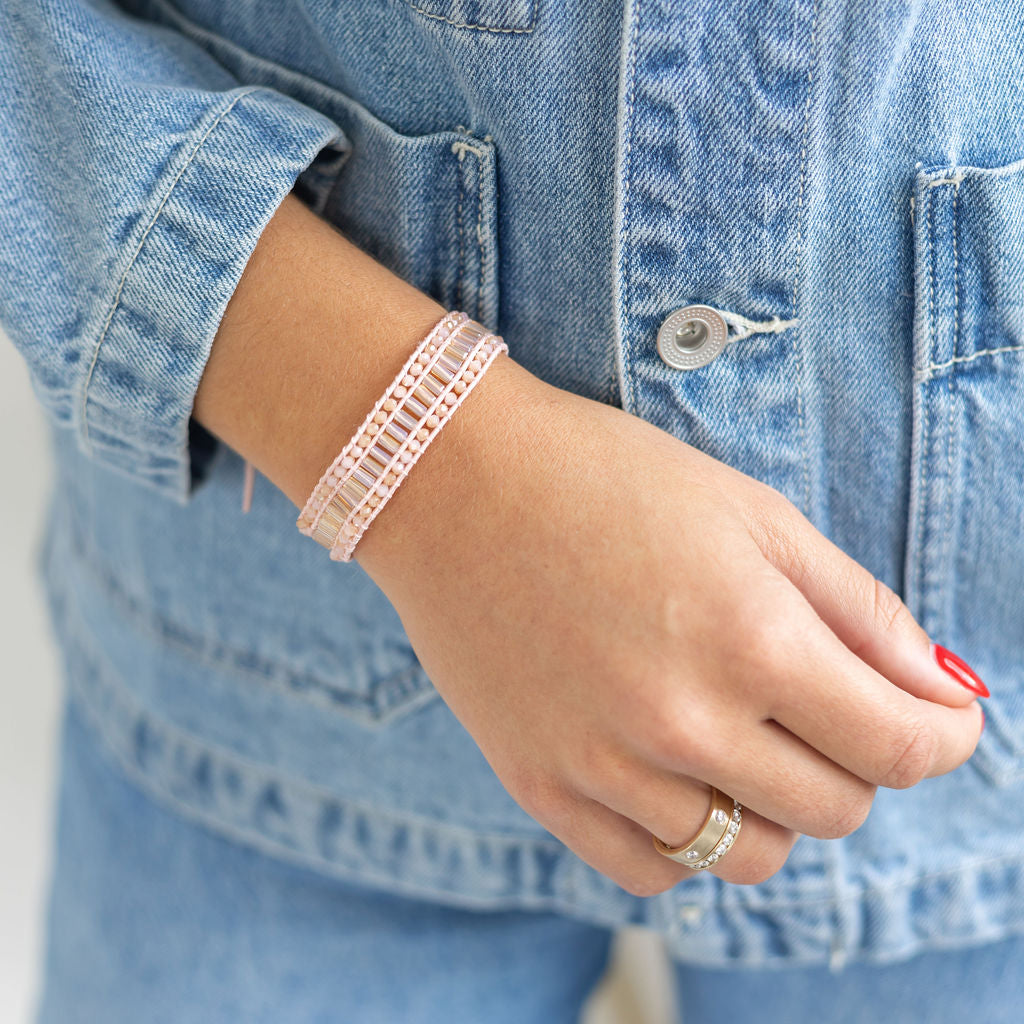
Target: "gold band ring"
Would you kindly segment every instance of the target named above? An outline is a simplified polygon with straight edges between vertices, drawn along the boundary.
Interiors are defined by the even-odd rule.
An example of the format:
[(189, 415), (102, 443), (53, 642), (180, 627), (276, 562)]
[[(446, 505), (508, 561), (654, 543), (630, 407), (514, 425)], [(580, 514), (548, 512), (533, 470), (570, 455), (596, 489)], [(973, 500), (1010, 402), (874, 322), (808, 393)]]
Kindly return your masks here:
[(706, 869), (723, 857), (733, 845), (742, 824), (742, 809), (739, 803), (715, 788), (711, 787), (710, 807), (703, 825), (694, 838), (682, 846), (670, 847), (657, 837), (652, 835), (654, 847), (660, 853), (695, 870)]

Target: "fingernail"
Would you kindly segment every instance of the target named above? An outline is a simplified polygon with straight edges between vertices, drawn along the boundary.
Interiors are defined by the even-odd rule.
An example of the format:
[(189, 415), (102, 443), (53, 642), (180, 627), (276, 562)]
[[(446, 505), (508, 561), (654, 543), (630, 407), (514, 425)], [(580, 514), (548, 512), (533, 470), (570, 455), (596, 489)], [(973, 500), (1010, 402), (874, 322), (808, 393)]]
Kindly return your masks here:
[(980, 678), (965, 661), (948, 649), (932, 642), (931, 649), (933, 658), (939, 666), (950, 676), (961, 685), (973, 693), (980, 697), (986, 698), (990, 696), (990, 692)]

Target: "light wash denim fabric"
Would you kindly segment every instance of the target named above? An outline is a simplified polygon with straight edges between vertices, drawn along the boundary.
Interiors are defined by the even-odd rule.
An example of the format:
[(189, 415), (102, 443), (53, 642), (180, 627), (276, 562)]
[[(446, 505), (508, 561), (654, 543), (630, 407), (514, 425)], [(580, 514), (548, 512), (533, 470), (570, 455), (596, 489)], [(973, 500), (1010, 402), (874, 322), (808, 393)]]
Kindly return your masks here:
[[(580, 918), (551, 911), (474, 910), (351, 882), (290, 864), (216, 834), (160, 805), (127, 780), (72, 700), (67, 707), (62, 735), (59, 836), (44, 987), (36, 1024), (539, 1024), (574, 1023), (607, 966), (613, 931)], [(888, 965), (851, 964), (837, 974), (824, 965), (791, 968), (703, 967), (677, 962), (669, 976), (685, 1024), (720, 1024), (724, 1019), (760, 1024), (952, 1024), (978, 1020), (991, 1024), (1019, 1024), (1024, 982), (1024, 937), (931, 953)]]
[[(124, 4), (0, 0), (0, 314), (51, 417), (59, 477), (38, 556), (71, 689), (125, 773), (161, 803), (227, 837), (331, 877), (462, 908), (555, 911), (603, 927), (639, 922), (660, 931), (681, 963), (751, 968), (887, 961), (1024, 934), (1024, 2), (1017, 0), (682, 2), (587, 0), (137, 0)], [(336, 563), (295, 529), (295, 506), (262, 478), (249, 515), (240, 514), (243, 460), (190, 419), (191, 404), (223, 310), (266, 221), (289, 189), (411, 283), (501, 332), (516, 360), (550, 383), (626, 409), (782, 491), (833, 541), (900, 593), (931, 635), (969, 660), (992, 690), (983, 740), (967, 766), (904, 791), (880, 790), (868, 822), (845, 840), (800, 839), (783, 871), (757, 887), (729, 886), (704, 873), (652, 899), (635, 898), (585, 864), (513, 802), (420, 666), (393, 608), (356, 563)], [(688, 303), (713, 305), (742, 326), (714, 362), (690, 372), (669, 368), (656, 352), (658, 325)], [(700, 533), (681, 502), (679, 530)]]

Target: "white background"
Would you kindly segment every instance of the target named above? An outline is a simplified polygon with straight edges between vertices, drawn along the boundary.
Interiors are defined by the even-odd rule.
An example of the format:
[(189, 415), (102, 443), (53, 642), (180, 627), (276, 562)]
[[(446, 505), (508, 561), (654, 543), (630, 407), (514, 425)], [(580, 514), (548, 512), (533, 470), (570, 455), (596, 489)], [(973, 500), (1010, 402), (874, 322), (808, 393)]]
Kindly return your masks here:
[[(53, 808), (54, 754), (60, 685), (57, 656), (33, 566), (41, 516), (52, 478), (44, 414), (31, 389), (25, 365), (9, 340), (0, 332), (0, 641), (3, 668), (0, 674), (0, 1020), (6, 1024), (30, 1024), (37, 982)], [(618, 935), (614, 965), (589, 1003), (583, 1024), (669, 1024), (674, 1021), (668, 967), (658, 937), (642, 929), (628, 929)]]

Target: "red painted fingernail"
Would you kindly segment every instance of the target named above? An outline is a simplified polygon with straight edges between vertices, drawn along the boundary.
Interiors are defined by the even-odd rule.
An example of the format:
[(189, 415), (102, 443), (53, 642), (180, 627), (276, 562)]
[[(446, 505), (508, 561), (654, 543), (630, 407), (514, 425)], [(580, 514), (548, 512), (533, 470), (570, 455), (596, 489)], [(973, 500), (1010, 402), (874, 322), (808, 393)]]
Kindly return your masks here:
[(980, 678), (963, 659), (941, 645), (932, 643), (931, 647), (934, 660), (946, 673), (967, 689), (978, 696), (986, 698), (990, 696), (990, 692)]

